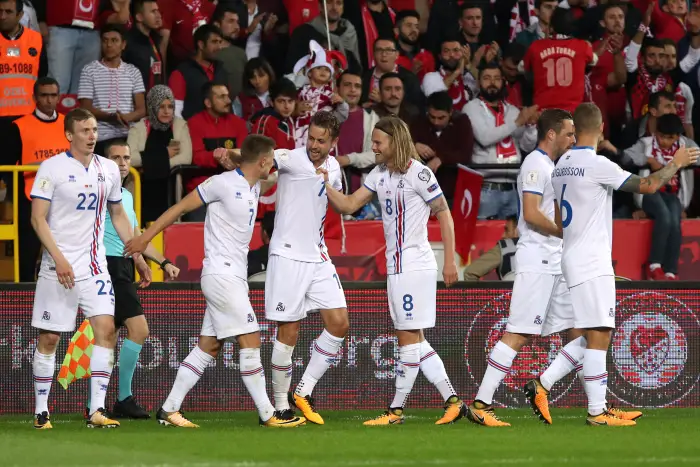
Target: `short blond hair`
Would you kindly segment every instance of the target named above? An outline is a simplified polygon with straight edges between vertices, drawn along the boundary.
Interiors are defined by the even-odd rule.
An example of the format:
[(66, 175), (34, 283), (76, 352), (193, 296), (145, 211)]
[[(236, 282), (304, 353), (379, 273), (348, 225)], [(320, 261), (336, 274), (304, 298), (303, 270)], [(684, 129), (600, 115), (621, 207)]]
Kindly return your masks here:
[(420, 160), (420, 159), (414, 144), (408, 127), (404, 121), (395, 116), (387, 116), (380, 119), (374, 128), (380, 130), (389, 136), (391, 141), (390, 146), (392, 150), (392, 155), (394, 167), (397, 171), (404, 173), (408, 170), (411, 160)]
[(585, 133), (594, 133), (599, 131), (603, 121), (602, 113), (598, 107), (593, 103), (583, 103), (578, 106), (574, 112), (573, 117), (576, 134)]

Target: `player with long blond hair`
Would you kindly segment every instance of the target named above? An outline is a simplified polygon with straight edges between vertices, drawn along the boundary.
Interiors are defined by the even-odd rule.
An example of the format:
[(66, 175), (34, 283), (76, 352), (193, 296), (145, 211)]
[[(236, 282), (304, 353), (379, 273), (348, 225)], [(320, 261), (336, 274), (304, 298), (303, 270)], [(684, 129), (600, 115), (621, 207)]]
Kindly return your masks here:
[[(422, 370), (427, 379), (436, 386), (445, 401), (445, 413), (435, 424), (452, 423), (465, 415), (466, 407), (457, 395), (446, 373), (442, 360), (424, 337), (423, 330), (435, 327), (436, 312), (437, 264), (428, 240), (427, 221), (432, 212), (438, 219), (445, 248), (445, 259), (443, 273), (444, 282), (449, 288), (457, 279), (457, 269), (454, 256), (455, 248), (454, 225), (447, 203), (433, 173), (420, 161), (407, 126), (401, 119), (391, 116), (380, 119), (372, 133), (373, 150), (379, 163), (369, 174), (362, 187), (349, 196), (329, 187), (326, 191), (331, 205), (340, 213), (349, 214), (358, 210), (376, 195), (380, 202), (386, 242), (387, 290), (389, 309), (395, 327), (399, 345), (400, 364), (396, 374), (396, 394), (387, 411), (363, 424), (370, 426), (400, 424), (404, 422), (403, 410), (419, 371)], [(318, 169), (327, 178), (326, 171)]]

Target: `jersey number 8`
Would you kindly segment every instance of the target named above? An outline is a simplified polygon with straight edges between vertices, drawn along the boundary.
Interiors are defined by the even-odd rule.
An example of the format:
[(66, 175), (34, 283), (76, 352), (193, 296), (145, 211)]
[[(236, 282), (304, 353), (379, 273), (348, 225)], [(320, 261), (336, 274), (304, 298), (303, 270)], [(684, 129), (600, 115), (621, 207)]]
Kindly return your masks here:
[(564, 196), (566, 188), (566, 184), (563, 184), (562, 188), (561, 201), (561, 205), (560, 209), (561, 211), (562, 225), (565, 229), (571, 223), (573, 216), (573, 212), (572, 207), (570, 203), (564, 199)]

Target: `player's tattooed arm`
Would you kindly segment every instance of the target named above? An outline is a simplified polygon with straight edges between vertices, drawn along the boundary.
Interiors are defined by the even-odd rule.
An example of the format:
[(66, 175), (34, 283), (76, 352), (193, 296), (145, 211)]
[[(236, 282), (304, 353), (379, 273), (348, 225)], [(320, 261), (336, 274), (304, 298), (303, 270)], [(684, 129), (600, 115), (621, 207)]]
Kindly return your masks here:
[(672, 161), (660, 170), (651, 174), (646, 177), (640, 177), (636, 175), (631, 175), (619, 189), (621, 191), (646, 194), (652, 194), (658, 191), (662, 187), (668, 183), (678, 171), (679, 167)]
[(450, 211), (446, 200), (444, 196), (439, 196), (439, 197), (429, 202), (428, 204), (431, 210), (431, 214), (437, 217), (438, 214), (443, 211)]
[(690, 165), (696, 164), (700, 155), (700, 149), (696, 147), (681, 147), (674, 155), (673, 159), (661, 169), (653, 173), (646, 177), (640, 177), (632, 174), (623, 184), (619, 189), (621, 191), (645, 194), (651, 194), (655, 193), (669, 182), (679, 170)]

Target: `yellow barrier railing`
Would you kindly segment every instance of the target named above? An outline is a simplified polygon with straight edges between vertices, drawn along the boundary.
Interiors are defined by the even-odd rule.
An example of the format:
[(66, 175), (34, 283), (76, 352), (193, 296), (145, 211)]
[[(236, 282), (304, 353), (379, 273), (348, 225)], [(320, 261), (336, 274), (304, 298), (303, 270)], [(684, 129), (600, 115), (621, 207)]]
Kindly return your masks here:
[[(12, 172), (12, 184), (13, 190), (12, 224), (0, 224), (0, 240), (13, 241), (14, 282), (19, 282), (19, 244), (18, 239), (19, 235), (18, 214), (18, 201), (19, 172), (34, 172), (38, 170), (39, 165), (6, 165), (0, 167), (0, 173), (5, 172)], [(140, 175), (136, 169), (130, 167), (130, 173), (133, 177), (134, 183), (134, 209), (140, 226), (141, 212), (141, 182)], [(153, 278), (154, 281), (163, 281), (163, 275), (158, 265), (152, 264)], [(162, 238), (156, 247), (162, 252)], [(23, 192), (20, 196), (24, 196)]]

